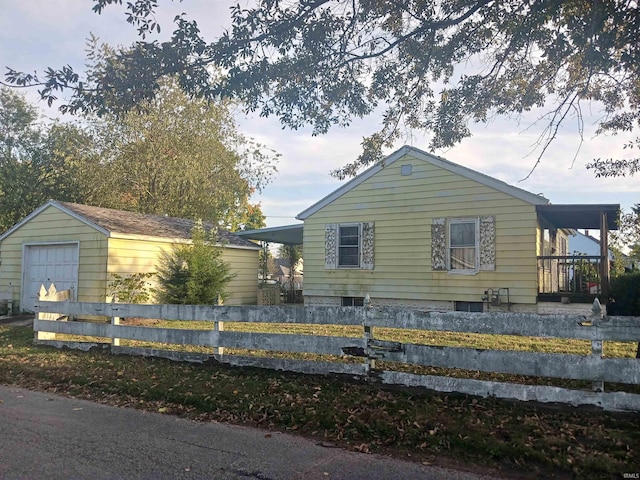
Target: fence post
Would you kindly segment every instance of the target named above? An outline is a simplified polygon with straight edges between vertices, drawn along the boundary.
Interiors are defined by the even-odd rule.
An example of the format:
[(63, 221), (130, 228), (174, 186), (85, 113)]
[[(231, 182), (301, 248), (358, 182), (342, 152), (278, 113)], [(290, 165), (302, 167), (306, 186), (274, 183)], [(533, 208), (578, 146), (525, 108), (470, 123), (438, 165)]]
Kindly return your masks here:
[[(48, 292), (44, 285), (41, 285), (38, 296), (39, 301), (45, 301), (50, 300), (49, 296), (53, 297), (56, 292), (55, 286), (52, 283)], [(55, 340), (56, 334), (51, 332), (47, 332), (35, 331), (35, 340)], [(39, 320), (43, 320), (56, 321), (56, 314), (39, 312), (38, 310), (36, 317)]]
[[(222, 331), (224, 331), (224, 322), (219, 321), (215, 321), (217, 322), (214, 322), (214, 331), (218, 333)], [(216, 346), (215, 348), (214, 346), (214, 354), (217, 355), (223, 355), (224, 353), (224, 347), (220, 346)]]
[[(112, 346), (120, 346), (120, 338), (116, 337), (115, 334), (115, 330), (114, 328), (114, 333), (112, 337)], [(111, 325), (115, 326), (120, 325), (120, 317), (111, 316)]]
[(373, 327), (369, 323), (370, 312), (371, 306), (371, 302), (369, 294), (367, 294), (364, 299), (363, 305), (364, 309), (364, 321), (363, 323), (364, 333), (365, 353), (366, 351), (365, 364), (366, 374), (369, 374), (370, 371), (376, 367), (375, 363), (375, 359), (371, 358), (368, 353), (369, 349), (369, 342), (373, 337)]
[[(120, 346), (120, 338), (116, 337), (115, 334), (115, 330), (117, 330), (113, 328), (114, 332), (112, 336), (112, 346)], [(115, 316), (111, 316), (111, 325), (120, 325), (120, 317)], [(117, 296), (114, 294), (112, 298), (112, 304), (117, 302)], [(110, 313), (113, 313), (113, 309), (112, 307), (112, 312)]]
[(9, 316), (13, 316), (13, 288), (11, 284), (12, 283), (9, 284), (8, 293), (9, 297), (7, 303), (7, 315)]
[[(111, 342), (112, 346), (120, 346), (120, 338), (116, 337), (115, 330), (117, 329), (113, 329), (114, 333), (112, 335)], [(110, 320), (111, 325), (120, 325), (120, 322), (121, 318), (116, 316), (110, 316), (111, 322)], [(111, 313), (113, 313), (113, 304), (118, 302), (117, 301), (117, 293), (112, 296), (110, 308), (111, 306)]]
[[(592, 310), (592, 325), (597, 326), (604, 317), (602, 309), (598, 298), (595, 298), (593, 303)], [(603, 354), (603, 340), (592, 340), (592, 351), (591, 355), (596, 357), (602, 358)], [(595, 392), (604, 392), (604, 380), (594, 380), (592, 383), (592, 390)]]
[[(224, 322), (220, 321), (216, 321), (215, 323), (214, 321), (214, 331), (217, 333), (224, 331)], [(214, 354), (221, 355), (225, 354), (224, 353), (224, 347), (219, 346), (219, 340), (218, 341), (218, 345), (214, 349)], [(217, 306), (222, 306), (223, 302), (222, 298), (219, 294), (217, 300)], [(219, 335), (218, 338), (219, 339)]]

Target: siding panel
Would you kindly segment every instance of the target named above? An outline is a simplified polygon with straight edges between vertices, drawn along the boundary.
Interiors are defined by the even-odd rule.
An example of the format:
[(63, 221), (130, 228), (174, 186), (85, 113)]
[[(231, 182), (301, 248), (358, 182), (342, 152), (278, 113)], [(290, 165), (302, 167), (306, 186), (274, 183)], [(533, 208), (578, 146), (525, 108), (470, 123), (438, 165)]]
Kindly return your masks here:
[(106, 273), (107, 243), (106, 236), (89, 226), (53, 207), (48, 207), (5, 238), (0, 245), (1, 258), (0, 273), (0, 289), (5, 289), (11, 284), (14, 288), (14, 299), (19, 302), (22, 294), (22, 266), (23, 244), (41, 244), (79, 241), (79, 257), (78, 284), (76, 288), (76, 294), (79, 301), (90, 301), (103, 300), (106, 287), (105, 277)]
[[(395, 162), (306, 219), (304, 228), (305, 270), (304, 296), (363, 296), (368, 293), (374, 300), (386, 298), (445, 301), (480, 301), (487, 288), (509, 288), (511, 303), (535, 304), (537, 292), (536, 261), (536, 241), (537, 219), (535, 206), (484, 185), (419, 160), (409, 159)], [(496, 228), (496, 271), (481, 271), (474, 275), (462, 275), (431, 270), (431, 218), (475, 217), (493, 214)], [(338, 269), (324, 270), (324, 227), (326, 223), (375, 222), (375, 265), (372, 271)], [(408, 162), (413, 163), (413, 175), (400, 176), (400, 164)]]
[[(164, 251), (170, 253), (173, 245), (169, 240), (165, 241), (136, 240), (119, 238), (110, 238), (109, 243), (109, 274), (127, 275), (137, 273), (155, 273), (159, 265)], [(255, 305), (257, 301), (258, 269), (258, 250), (224, 248), (221, 258), (231, 266), (231, 273), (236, 275), (227, 288), (229, 295), (226, 303), (230, 305)], [(157, 277), (151, 277), (149, 281), (153, 288), (157, 287)]]

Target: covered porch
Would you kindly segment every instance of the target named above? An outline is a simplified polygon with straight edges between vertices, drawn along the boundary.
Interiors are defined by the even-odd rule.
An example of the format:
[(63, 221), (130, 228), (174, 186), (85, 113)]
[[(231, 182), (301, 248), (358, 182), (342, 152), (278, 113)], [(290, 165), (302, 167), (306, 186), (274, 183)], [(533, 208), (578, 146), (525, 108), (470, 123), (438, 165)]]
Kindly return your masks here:
[[(538, 302), (591, 303), (597, 297), (602, 304), (607, 304), (609, 294), (611, 264), (608, 243), (609, 231), (618, 229), (619, 204), (596, 204), (582, 205), (537, 205), (537, 212), (541, 233), (537, 259), (538, 281)], [(573, 251), (569, 244), (568, 233), (580, 229), (599, 231), (599, 240), (594, 240), (600, 249), (595, 255)]]

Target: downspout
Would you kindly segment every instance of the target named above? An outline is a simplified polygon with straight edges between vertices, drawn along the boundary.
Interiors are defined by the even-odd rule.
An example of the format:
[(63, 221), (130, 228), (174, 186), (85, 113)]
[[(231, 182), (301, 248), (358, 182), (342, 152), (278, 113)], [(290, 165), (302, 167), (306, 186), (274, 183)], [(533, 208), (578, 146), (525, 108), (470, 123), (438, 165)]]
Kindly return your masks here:
[(600, 212), (600, 266), (601, 288), (601, 298), (600, 300), (603, 305), (607, 305), (609, 298), (610, 272), (608, 249), (608, 229), (607, 216), (606, 212)]

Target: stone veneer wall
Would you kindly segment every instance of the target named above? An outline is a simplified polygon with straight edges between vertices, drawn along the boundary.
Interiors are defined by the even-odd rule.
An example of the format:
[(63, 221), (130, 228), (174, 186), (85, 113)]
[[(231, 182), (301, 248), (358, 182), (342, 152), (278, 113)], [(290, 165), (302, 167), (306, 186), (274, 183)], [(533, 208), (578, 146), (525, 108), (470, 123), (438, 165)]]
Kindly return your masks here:
[[(484, 308), (484, 312), (517, 313), (531, 313), (545, 315), (555, 314), (578, 315), (583, 315), (587, 316), (591, 315), (592, 304), (574, 303), (565, 304), (558, 302), (544, 302), (536, 304), (516, 304), (495, 306), (485, 303)], [(455, 303), (451, 301), (434, 301), (412, 300), (385, 298), (372, 298), (371, 301), (372, 306), (381, 307), (402, 307), (430, 311), (453, 311), (455, 307)], [(341, 297), (304, 296), (304, 306), (340, 306), (341, 302)]]
[[(592, 314), (592, 303), (570, 303), (566, 304), (559, 302), (542, 302), (537, 304), (537, 313), (542, 315), (547, 314), (583, 315), (588, 316)], [(606, 307), (602, 306), (603, 312), (606, 312)]]
[[(444, 301), (432, 301), (412, 300), (385, 298), (371, 298), (371, 305), (377, 307), (403, 307), (423, 310), (444, 311), (450, 311), (454, 309), (454, 302)], [(304, 296), (304, 306), (341, 306), (341, 297), (309, 296)]]

